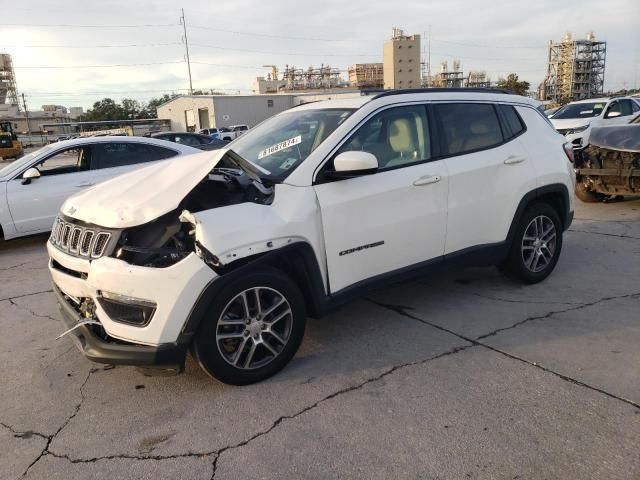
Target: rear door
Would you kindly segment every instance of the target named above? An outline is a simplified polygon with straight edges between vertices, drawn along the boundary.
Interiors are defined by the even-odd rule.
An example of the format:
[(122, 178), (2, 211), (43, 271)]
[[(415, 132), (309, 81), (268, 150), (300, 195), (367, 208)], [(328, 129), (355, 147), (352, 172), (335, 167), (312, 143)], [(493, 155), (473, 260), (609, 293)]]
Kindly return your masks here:
[[(425, 105), (407, 105), (383, 110), (364, 123), (339, 149), (321, 170), (314, 186), (321, 211), (327, 259), (330, 290), (334, 293), (358, 282), (443, 256), (446, 228), (448, 178), (444, 161), (432, 159), (430, 129)], [(340, 153), (348, 150), (361, 150), (374, 154), (378, 160), (379, 170), (374, 174), (339, 180), (332, 179), (325, 173), (333, 168), (333, 158)]]
[[(536, 175), (532, 160), (519, 141), (519, 136), (525, 133), (526, 127), (513, 107), (496, 105), (488, 103), (434, 103), (434, 113), (438, 122), (440, 145), (449, 175), (447, 234), (445, 249), (446, 254), (458, 252), (467, 248), (501, 242), (505, 240), (518, 204), (524, 195), (535, 188)], [(513, 127), (507, 126), (506, 113), (510, 117)]]
[(85, 145), (80, 147), (72, 147), (59, 150), (49, 155), (35, 166), (41, 172), (41, 177), (33, 179), (28, 183), (23, 183), (21, 176), (7, 183), (7, 199), (10, 211), (17, 231), (23, 233), (33, 233), (50, 230), (55, 217), (67, 197), (93, 184), (93, 169), (95, 165), (93, 158), (93, 145)]

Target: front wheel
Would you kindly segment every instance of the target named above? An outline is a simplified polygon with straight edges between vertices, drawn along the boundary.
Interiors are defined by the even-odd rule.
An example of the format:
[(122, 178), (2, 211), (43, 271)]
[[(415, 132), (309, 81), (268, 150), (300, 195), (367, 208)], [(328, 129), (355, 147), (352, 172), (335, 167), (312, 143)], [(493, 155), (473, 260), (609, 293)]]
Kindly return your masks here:
[(529, 284), (537, 283), (545, 279), (554, 269), (559, 257), (562, 248), (563, 234), (562, 224), (558, 215), (554, 208), (545, 203), (540, 203), (530, 206), (524, 213), (519, 223), (511, 245), (509, 254), (502, 268), (509, 275)]
[(303, 297), (295, 283), (281, 271), (270, 268), (264, 268), (247, 274), (231, 283), (218, 294), (198, 330), (193, 346), (193, 353), (205, 372), (223, 382), (235, 385), (246, 385), (264, 380), (281, 370), (294, 356), (300, 345), (304, 334), (306, 319)]

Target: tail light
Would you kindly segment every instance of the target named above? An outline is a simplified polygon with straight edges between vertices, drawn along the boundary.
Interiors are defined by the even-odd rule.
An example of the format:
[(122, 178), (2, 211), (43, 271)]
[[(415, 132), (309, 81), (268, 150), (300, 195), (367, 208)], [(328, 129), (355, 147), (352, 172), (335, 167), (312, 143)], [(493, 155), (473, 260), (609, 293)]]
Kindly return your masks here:
[(569, 161), (574, 165), (575, 161), (574, 151), (571, 143), (564, 143), (563, 147), (566, 155), (567, 156)]

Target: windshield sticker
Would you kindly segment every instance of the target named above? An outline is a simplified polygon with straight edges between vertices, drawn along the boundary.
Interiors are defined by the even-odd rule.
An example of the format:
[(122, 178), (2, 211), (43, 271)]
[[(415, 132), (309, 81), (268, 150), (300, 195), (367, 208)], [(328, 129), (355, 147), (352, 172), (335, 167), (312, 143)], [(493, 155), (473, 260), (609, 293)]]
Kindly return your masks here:
[(297, 136), (289, 139), (271, 146), (265, 149), (258, 153), (258, 160), (268, 156), (290, 147), (301, 143), (301, 135)]
[(287, 170), (293, 166), (296, 163), (297, 159), (295, 158), (289, 158), (283, 163), (279, 166), (279, 169), (283, 170)]

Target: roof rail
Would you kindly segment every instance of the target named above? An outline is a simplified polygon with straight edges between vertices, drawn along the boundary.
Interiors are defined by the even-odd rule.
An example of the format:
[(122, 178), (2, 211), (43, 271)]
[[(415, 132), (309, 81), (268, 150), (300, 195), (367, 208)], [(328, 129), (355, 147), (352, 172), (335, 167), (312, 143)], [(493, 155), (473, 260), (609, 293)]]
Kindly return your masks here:
[(373, 91), (375, 94), (373, 98), (377, 98), (395, 95), (418, 93), (493, 93), (517, 95), (516, 93), (508, 89), (488, 88), (417, 88), (415, 89), (404, 89), (386, 90), (380, 93)]

